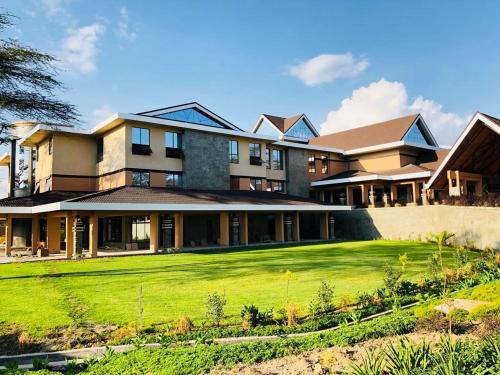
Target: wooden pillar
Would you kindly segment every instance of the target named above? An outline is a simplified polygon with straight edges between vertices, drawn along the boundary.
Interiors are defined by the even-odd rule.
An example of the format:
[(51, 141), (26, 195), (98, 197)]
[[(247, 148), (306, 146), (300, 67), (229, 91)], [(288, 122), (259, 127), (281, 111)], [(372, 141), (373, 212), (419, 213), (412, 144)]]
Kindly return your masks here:
[(66, 239), (66, 256), (67, 258), (71, 258), (75, 253), (75, 249), (74, 236), (73, 230), (74, 222), (75, 218), (73, 213), (69, 211), (66, 215), (65, 237)]
[(5, 224), (5, 256), (9, 256), (11, 255), (12, 247), (12, 219), (11, 215), (7, 215), (7, 216)]
[(220, 234), (220, 238), (219, 245), (224, 246), (229, 246), (229, 213), (227, 212), (222, 212), (219, 214)]
[(411, 184), (412, 188), (412, 192), (413, 200), (412, 198), (413, 204), (415, 204), (416, 206), (417, 200), (417, 193), (418, 195), (417, 188), (417, 183), (414, 181), (413, 180)]
[(347, 186), (346, 189), (346, 199), (347, 205), (352, 206), (353, 204), (351, 190), (349, 186)]
[(327, 212), (321, 212), (319, 213), (320, 217), (320, 238), (323, 240), (327, 240), (329, 239), (328, 230), (328, 221), (329, 213)]
[(59, 253), (61, 249), (60, 246), (60, 217), (55, 217), (47, 216), (47, 247), (50, 253)]
[(248, 216), (247, 212), (242, 212), (240, 215), (240, 244), (244, 245), (248, 245)]
[(391, 183), (390, 190), (390, 194), (391, 202), (394, 203), (397, 199), (397, 189), (396, 185), (392, 184)]
[(35, 253), (37, 248), (40, 241), (39, 234), (39, 215), (35, 213), (32, 217), (32, 236), (31, 241), (32, 239), (32, 245), (33, 253)]
[(362, 202), (363, 206), (367, 205), (368, 203), (368, 190), (366, 185), (362, 184), (361, 186), (360, 184), (362, 198)]
[(174, 244), (175, 242), (175, 248), (179, 249), (183, 248), (183, 214), (180, 212), (174, 214), (175, 228), (175, 239)]
[(283, 212), (278, 212), (277, 214), (276, 212), (275, 226), (276, 242), (284, 242), (285, 238), (284, 237), (284, 216)]
[(296, 212), (293, 216), (293, 233), (292, 238), (293, 236), (293, 241), (300, 241), (300, 217), (299, 212)]
[(89, 216), (89, 252), (91, 257), (97, 257), (98, 249), (98, 218), (97, 214), (93, 213)]
[(159, 214), (156, 212), (150, 214), (150, 250), (155, 252), (158, 250), (159, 246)]

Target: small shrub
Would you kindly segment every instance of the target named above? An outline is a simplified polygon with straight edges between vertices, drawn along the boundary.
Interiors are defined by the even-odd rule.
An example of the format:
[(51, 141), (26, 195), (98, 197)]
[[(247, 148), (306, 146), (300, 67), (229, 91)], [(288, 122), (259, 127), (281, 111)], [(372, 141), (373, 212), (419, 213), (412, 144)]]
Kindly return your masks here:
[(400, 283), (401, 275), (402, 277), (402, 272), (394, 269), (390, 264), (385, 264), (383, 268), (384, 274), (384, 278), (383, 280), (385, 288), (389, 293), (390, 297), (391, 296), (395, 295)]
[(19, 349), (22, 351), (26, 348), (30, 346), (32, 344), (32, 340), (28, 333), (24, 331), (22, 331), (20, 335), (18, 337), (18, 341)]
[(422, 332), (445, 332), (448, 330), (449, 324), (445, 317), (438, 311), (434, 311), (433, 313), (423, 317), (418, 318), (416, 325), (416, 330)]
[(33, 365), (33, 370), (36, 371), (49, 369), (49, 362), (47, 358), (43, 359), (36, 358), (33, 360), (32, 367)]
[(452, 323), (463, 322), (467, 322), (470, 320), (469, 317), (469, 313), (468, 311), (463, 309), (455, 308), (450, 311), (447, 315), (447, 319), (452, 321)]
[(259, 310), (254, 304), (248, 306), (246, 305), (245, 305), (240, 314), (242, 319), (242, 328), (246, 330), (256, 327), (258, 323), (259, 311)]
[(425, 342), (419, 345), (413, 343), (405, 338), (400, 340), (396, 343), (393, 343), (384, 350), (386, 356), (389, 372), (392, 374), (413, 374), (417, 370), (425, 370), (431, 365), (432, 353), (430, 345)]
[(339, 308), (342, 311), (347, 311), (350, 307), (352, 304), (352, 300), (350, 296), (346, 295), (343, 295), (340, 297)]
[(459, 246), (455, 250), (455, 260), (456, 268), (460, 268), (464, 267), (467, 263), (469, 259), (469, 252), (467, 248)]
[(351, 373), (354, 375), (382, 375), (384, 372), (385, 363), (384, 358), (384, 353), (381, 351), (369, 351), (363, 356), (361, 356), (361, 362), (359, 365), (355, 363), (350, 364), (352, 371)]
[(299, 315), (300, 311), (298, 306), (292, 303), (290, 303), (286, 306), (287, 320), (287, 326), (289, 327), (293, 327), (297, 325), (299, 319)]
[(205, 304), (206, 308), (206, 317), (209, 322), (214, 325), (218, 327), (220, 323), (224, 316), (224, 308), (227, 302), (225, 296), (221, 295), (216, 292), (212, 293), (209, 293), (206, 300)]
[(334, 291), (334, 287), (329, 283), (325, 281), (322, 281), (320, 286), (317, 291), (316, 297), (309, 305), (309, 309), (310, 313), (314, 316), (318, 313), (324, 314), (330, 312), (334, 310), (333, 297)]
[(357, 304), (358, 308), (366, 308), (372, 306), (374, 303), (374, 297), (371, 293), (367, 292), (364, 292), (357, 295)]
[(496, 316), (496, 317), (500, 316), (500, 300), (497, 300), (497, 301), (482, 305), (480, 305), (472, 309), (469, 314), (469, 318), (474, 321), (477, 320), (490, 316)]
[(184, 315), (179, 318), (177, 325), (175, 329), (175, 332), (180, 334), (184, 334), (188, 333), (192, 331), (194, 327), (194, 325), (189, 317), (185, 315)]

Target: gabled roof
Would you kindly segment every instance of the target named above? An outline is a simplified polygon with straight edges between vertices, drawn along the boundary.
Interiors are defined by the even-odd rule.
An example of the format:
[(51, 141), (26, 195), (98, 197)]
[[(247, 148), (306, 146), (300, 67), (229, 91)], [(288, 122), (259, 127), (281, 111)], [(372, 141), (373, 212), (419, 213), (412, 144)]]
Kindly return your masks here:
[(287, 118), (283, 117), (266, 114), (262, 114), (258, 119), (253, 129), (252, 128), (252, 133), (256, 133), (259, 129), (263, 122), (266, 121), (273, 126), (282, 137), (286, 137), (286, 133), (296, 124), (303, 119), (306, 124), (311, 131), (314, 136), (319, 136), (319, 134), (311, 122), (305, 114), (298, 114)]
[(464, 172), (476, 173), (492, 175), (500, 175), (500, 119), (480, 112), (477, 112), (473, 117), (435, 172), (432, 177), (426, 184), (426, 188), (441, 188), (445, 186), (447, 182), (447, 170), (460, 170)]
[[(204, 116), (221, 125), (221, 127), (228, 129), (241, 131), (241, 129), (216, 114), (200, 104), (196, 102), (191, 102), (183, 104), (144, 112), (136, 113), (136, 115), (148, 116), (153, 117), (157, 117), (161, 118), (167, 114), (181, 111), (191, 109), (202, 114)], [(177, 120), (171, 119), (169, 119), (175, 121)], [(189, 122), (188, 120), (183, 122)]]
[(414, 114), (378, 123), (326, 135), (311, 139), (309, 143), (315, 145), (338, 148), (346, 150), (358, 149), (368, 147), (402, 141), (405, 136), (414, 124), (421, 120), (423, 129), (427, 134), (434, 144), (431, 146), (438, 146), (420, 114)]

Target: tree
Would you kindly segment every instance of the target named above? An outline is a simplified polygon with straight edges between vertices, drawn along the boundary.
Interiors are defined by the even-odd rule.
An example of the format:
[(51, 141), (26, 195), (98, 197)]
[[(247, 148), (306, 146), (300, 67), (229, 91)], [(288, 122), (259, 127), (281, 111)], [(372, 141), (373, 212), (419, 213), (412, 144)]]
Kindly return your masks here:
[[(57, 80), (58, 71), (55, 65), (57, 61), (53, 56), (22, 44), (17, 40), (0, 36), (0, 145), (10, 140), (10, 127), (12, 122), (19, 119), (40, 122), (54, 126), (78, 123), (79, 114), (75, 106), (66, 102), (57, 99), (55, 95), (56, 91), (64, 89), (62, 83)], [(0, 14), (0, 34), (13, 25), (14, 16), (5, 12)]]

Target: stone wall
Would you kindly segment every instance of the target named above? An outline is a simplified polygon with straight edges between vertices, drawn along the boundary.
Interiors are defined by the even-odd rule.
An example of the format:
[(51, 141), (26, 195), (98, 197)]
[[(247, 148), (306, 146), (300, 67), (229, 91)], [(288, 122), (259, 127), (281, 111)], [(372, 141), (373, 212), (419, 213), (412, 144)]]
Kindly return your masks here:
[(350, 211), (341, 211), (334, 213), (336, 237), (344, 239), (374, 239), (378, 238), (395, 239), (420, 239), (424, 240), (429, 232), (435, 233), (445, 230), (456, 234), (455, 239), (458, 243), (463, 243), (467, 240), (474, 241), (475, 246), (479, 248), (489, 247), (500, 250), (500, 208), (447, 206), (443, 205), (429, 206), (398, 207), (386, 208), (358, 209)]
[(310, 183), (308, 173), (308, 160), (309, 154), (307, 150), (289, 148), (287, 151), (286, 161), (287, 183), (287, 193), (293, 195), (309, 198)]
[(184, 188), (197, 189), (229, 190), (230, 186), (230, 178), (228, 148), (228, 140), (226, 136), (204, 132), (198, 132), (190, 130), (185, 130), (183, 137), (183, 146), (185, 155), (183, 161), (183, 184)]

